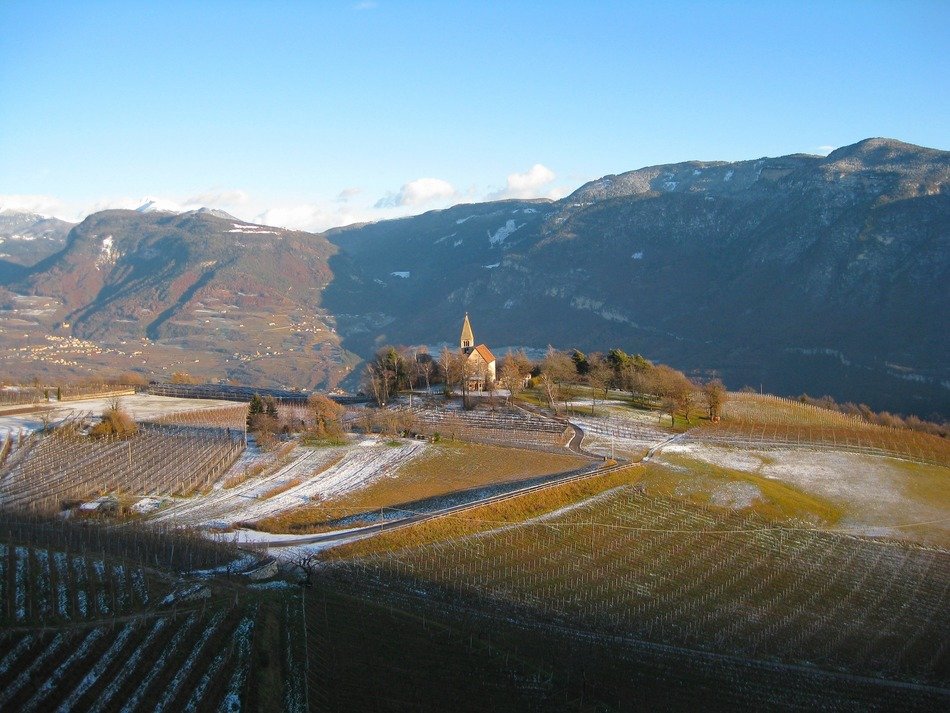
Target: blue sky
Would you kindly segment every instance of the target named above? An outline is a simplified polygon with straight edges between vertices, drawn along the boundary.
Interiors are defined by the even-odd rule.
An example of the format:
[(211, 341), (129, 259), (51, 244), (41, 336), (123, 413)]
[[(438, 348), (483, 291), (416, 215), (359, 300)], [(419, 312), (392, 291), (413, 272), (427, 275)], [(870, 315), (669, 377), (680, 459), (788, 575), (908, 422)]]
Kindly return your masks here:
[(483, 2), (52, 2), (1, 0), (0, 8), (0, 207), (21, 207), (74, 220), (102, 207), (134, 207), (150, 197), (186, 208), (210, 204), (245, 219), (310, 229), (408, 214), (455, 203), (501, 197), (562, 196), (593, 177), (682, 160), (738, 160), (800, 152), (820, 153), (874, 135), (948, 149), (949, 2)]

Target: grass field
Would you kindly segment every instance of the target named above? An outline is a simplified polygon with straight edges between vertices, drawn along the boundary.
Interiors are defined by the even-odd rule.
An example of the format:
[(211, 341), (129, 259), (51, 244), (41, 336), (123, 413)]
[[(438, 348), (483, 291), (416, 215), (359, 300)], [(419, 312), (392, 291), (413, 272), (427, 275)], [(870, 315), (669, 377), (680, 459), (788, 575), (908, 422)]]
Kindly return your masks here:
[(422, 501), (474, 488), (488, 487), (574, 469), (589, 464), (589, 460), (566, 452), (561, 454), (463, 442), (445, 441), (428, 447), (425, 453), (404, 465), (391, 475), (375, 480), (365, 487), (315, 505), (302, 507), (255, 523), (258, 528), (270, 532), (304, 533), (326, 530), (336, 520), (382, 510), (421, 506)]

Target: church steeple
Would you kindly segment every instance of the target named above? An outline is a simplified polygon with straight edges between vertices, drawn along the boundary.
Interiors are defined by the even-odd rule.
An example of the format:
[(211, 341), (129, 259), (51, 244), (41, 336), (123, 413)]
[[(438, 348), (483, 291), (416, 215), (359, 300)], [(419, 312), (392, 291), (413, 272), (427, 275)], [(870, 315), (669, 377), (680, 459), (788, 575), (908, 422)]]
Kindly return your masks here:
[(467, 311), (465, 315), (460, 340), (460, 348), (467, 353), (471, 351), (474, 347), (474, 337)]

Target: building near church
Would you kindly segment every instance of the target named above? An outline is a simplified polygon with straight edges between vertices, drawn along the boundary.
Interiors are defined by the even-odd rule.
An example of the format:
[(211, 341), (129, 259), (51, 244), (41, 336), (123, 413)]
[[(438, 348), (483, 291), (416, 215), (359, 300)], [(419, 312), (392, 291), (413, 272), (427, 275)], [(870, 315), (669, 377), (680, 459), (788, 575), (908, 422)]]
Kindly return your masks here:
[(475, 345), (474, 337), (468, 314), (466, 313), (464, 318), (460, 341), (461, 352), (466, 356), (466, 374), (468, 390), (473, 391), (487, 390), (496, 380), (496, 359), (488, 347), (484, 344)]

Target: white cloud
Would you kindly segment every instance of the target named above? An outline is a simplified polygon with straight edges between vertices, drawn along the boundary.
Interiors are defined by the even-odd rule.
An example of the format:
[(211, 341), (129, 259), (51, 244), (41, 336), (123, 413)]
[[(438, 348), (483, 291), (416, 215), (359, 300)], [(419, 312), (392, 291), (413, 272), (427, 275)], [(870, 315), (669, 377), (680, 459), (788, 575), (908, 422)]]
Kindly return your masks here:
[(249, 196), (245, 191), (238, 189), (212, 189), (194, 195), (184, 201), (185, 206), (221, 208), (224, 206), (237, 206), (246, 205), (249, 201)]
[(364, 0), (360, 2), (357, 2), (353, 7), (353, 9), (362, 11), (375, 9), (379, 4), (373, 0)]
[(8, 210), (20, 212), (29, 212), (47, 216), (64, 214), (68, 209), (62, 201), (51, 196), (39, 195), (7, 194), (9, 195), (0, 195), (0, 210)]
[(375, 208), (414, 207), (426, 205), (439, 201), (444, 202), (457, 196), (457, 192), (451, 184), (441, 179), (435, 178), (420, 178), (405, 184), (395, 195), (391, 193), (376, 201)]
[(552, 170), (542, 164), (538, 163), (525, 172), (509, 174), (504, 188), (490, 193), (486, 196), (486, 200), (515, 199), (526, 199), (543, 197), (550, 198), (558, 198), (566, 194), (565, 189), (550, 185), (557, 176)]
[(362, 193), (362, 189), (358, 187), (346, 187), (338, 195), (336, 200), (339, 202), (347, 202), (358, 195)]
[(837, 147), (829, 145), (824, 145), (816, 147), (816, 152), (820, 155), (827, 155)]

